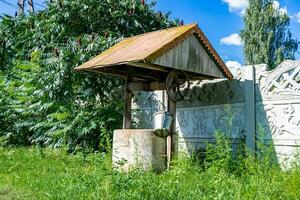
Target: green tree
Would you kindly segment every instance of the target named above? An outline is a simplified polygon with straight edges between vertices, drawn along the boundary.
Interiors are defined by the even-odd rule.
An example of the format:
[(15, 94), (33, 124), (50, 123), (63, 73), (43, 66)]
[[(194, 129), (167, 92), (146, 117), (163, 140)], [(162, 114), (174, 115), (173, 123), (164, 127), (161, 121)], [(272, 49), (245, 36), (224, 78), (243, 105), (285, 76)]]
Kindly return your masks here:
[[(174, 26), (179, 22), (168, 19), (168, 14), (163, 14), (153, 9), (154, 3), (148, 3), (138, 0), (66, 0), (62, 1), (54, 1), (48, 4), (45, 9), (34, 14), (22, 15), (15, 18), (3, 15), (0, 25), (0, 58), (1, 62), (0, 91), (0, 111), (4, 110), (0, 115), (0, 135), (9, 144), (26, 144), (30, 143), (43, 145), (66, 146), (72, 151), (77, 148), (86, 148), (97, 149), (111, 139), (113, 129), (120, 128), (122, 121), (122, 99), (117, 94), (123, 94), (120, 89), (123, 84), (122, 80), (112, 77), (78, 73), (72, 69), (90, 59), (113, 45), (125, 37)], [(11, 95), (5, 94), (9, 85), (13, 85)], [(27, 67), (21, 69), (20, 64)], [(19, 137), (20, 133), (23, 137)]]
[(241, 37), (244, 44), (244, 55), (246, 64), (258, 64), (265, 63), (269, 65), (269, 69), (273, 69), (284, 60), (289, 59), (295, 59), (294, 55), (298, 48), (299, 42), (291, 37), (292, 35), (289, 29), (290, 18), (289, 18), (288, 14), (279, 9), (275, 7), (272, 0), (251, 0), (245, 14), (244, 19), (244, 27), (241, 33)]

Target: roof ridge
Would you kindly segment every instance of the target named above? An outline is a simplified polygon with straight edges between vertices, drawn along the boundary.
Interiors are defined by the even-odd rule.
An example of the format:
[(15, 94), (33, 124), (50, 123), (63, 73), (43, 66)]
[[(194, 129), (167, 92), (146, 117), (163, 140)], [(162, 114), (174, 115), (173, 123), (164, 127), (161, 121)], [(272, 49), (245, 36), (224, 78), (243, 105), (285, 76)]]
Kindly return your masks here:
[(171, 29), (173, 29), (185, 27), (191, 26), (192, 27), (196, 25), (197, 25), (197, 23), (193, 23), (191, 24), (183, 25), (171, 27), (164, 29), (155, 30), (150, 32), (146, 32), (141, 34), (128, 37), (124, 38), (125, 39), (121, 41), (123, 41), (129, 39), (141, 37), (145, 35), (150, 34), (157, 32), (167, 31)]

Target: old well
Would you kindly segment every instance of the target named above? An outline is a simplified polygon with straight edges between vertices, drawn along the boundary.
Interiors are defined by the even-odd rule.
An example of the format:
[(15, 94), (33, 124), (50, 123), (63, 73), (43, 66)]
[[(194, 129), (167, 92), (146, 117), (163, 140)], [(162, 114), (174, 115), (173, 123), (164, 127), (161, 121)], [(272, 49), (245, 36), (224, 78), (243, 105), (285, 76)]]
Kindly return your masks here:
[[(123, 129), (114, 131), (113, 146), (113, 164), (116, 168), (127, 171), (132, 168), (139, 168), (145, 170), (155, 170), (160, 171), (166, 169), (173, 155), (177, 153), (177, 140), (175, 132), (176, 102), (180, 101), (185, 99), (189, 91), (190, 82), (196, 80), (200, 80), (220, 78), (225, 78), (232, 79), (232, 75), (197, 24), (191, 24), (152, 32), (127, 38), (85, 63), (75, 68), (76, 71), (81, 71), (92, 72), (102, 74), (108, 74), (126, 79), (124, 101), (125, 103)], [(131, 129), (132, 118), (131, 112), (133, 93), (137, 91), (154, 91), (157, 90), (162, 90), (166, 91), (167, 97), (167, 105), (160, 116), (156, 115), (157, 120), (155, 129)]]

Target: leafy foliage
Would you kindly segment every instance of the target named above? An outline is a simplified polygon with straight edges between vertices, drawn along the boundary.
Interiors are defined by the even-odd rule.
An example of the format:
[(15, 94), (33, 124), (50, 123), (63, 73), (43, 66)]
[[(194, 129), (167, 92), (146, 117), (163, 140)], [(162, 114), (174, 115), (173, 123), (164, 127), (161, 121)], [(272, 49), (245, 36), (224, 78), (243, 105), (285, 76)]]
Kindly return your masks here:
[[(237, 162), (232, 162), (232, 157), (228, 156), (228, 152), (232, 152), (230, 146), (224, 147), (224, 138), (220, 137), (214, 147), (207, 151), (204, 166), (183, 155), (173, 161), (170, 169), (160, 174), (133, 170), (128, 173), (123, 173), (112, 169), (110, 154), (89, 154), (79, 153), (75, 155), (68, 155), (62, 150), (51, 150), (43, 148), (0, 148), (0, 193), (4, 199), (168, 199), (172, 200), (177, 199), (253, 199), (299, 199), (300, 169), (298, 164), (293, 165), (288, 169), (283, 171), (275, 165), (270, 165), (265, 158), (260, 160), (250, 157), (244, 158)], [(228, 168), (229, 162), (231, 166)]]
[(246, 64), (257, 64), (266, 63), (272, 69), (279, 65), (283, 60), (290, 59), (294, 60), (295, 58), (294, 54), (297, 51), (299, 42), (291, 37), (292, 35), (288, 27), (289, 27), (290, 20), (288, 14), (275, 7), (273, 4), (273, 0), (249, 0), (249, 6), (244, 17), (244, 28), (241, 32), (241, 37), (243, 41), (244, 45), (244, 52), (245, 60)]
[(14, 18), (4, 15), (0, 24), (0, 55), (1, 65), (0, 88), (0, 135), (5, 144), (12, 145), (36, 144), (41, 145), (65, 146), (72, 152), (77, 149), (85, 148), (105, 150), (105, 144), (111, 140), (112, 130), (121, 127), (122, 109), (123, 105), (120, 96), (122, 89), (123, 81), (113, 77), (90, 74), (82, 74), (74, 72), (73, 68), (88, 60), (116, 43), (124, 37), (177, 25), (176, 21), (169, 20), (167, 15), (153, 10), (154, 3), (147, 4), (143, 1), (134, 0), (65, 0), (47, 4), (46, 9), (35, 14), (25, 15)]

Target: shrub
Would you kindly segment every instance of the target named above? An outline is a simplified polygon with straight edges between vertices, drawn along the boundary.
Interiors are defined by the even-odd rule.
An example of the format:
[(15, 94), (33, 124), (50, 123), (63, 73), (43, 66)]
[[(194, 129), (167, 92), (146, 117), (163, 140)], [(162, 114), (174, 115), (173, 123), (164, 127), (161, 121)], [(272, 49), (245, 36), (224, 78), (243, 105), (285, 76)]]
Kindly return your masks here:
[(45, 9), (34, 14), (19, 16), (15, 18), (3, 16), (0, 23), (0, 41), (2, 45), (0, 51), (1, 69), (0, 84), (0, 135), (5, 145), (21, 145), (34, 144), (42, 146), (67, 147), (71, 153), (79, 149), (106, 150), (107, 144), (111, 142), (112, 131), (121, 127), (123, 104), (121, 100), (123, 81), (114, 77), (91, 74), (82, 74), (74, 72), (73, 68), (77, 66), (110, 47), (125, 37), (178, 25), (176, 21), (169, 20), (168, 15), (153, 10), (154, 3), (147, 4), (138, 0), (64, 0), (47, 4)]

